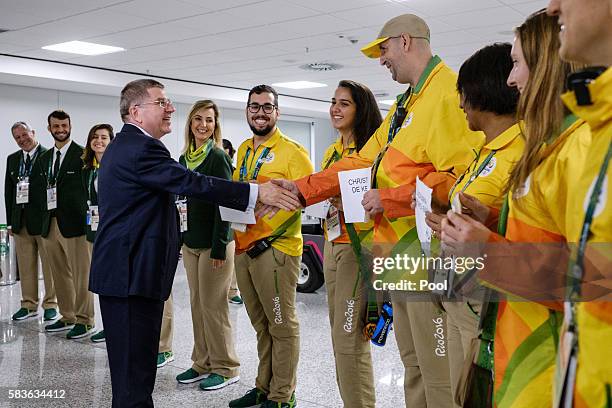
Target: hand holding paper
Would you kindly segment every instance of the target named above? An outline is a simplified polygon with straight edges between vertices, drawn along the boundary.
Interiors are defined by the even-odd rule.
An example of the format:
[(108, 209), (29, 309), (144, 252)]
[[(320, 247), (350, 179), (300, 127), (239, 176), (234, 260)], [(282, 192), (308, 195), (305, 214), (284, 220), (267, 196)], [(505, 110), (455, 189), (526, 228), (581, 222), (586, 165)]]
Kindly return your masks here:
[(365, 193), (362, 202), (362, 204), (369, 216), (371, 218), (377, 214), (383, 212), (384, 210), (380, 196), (380, 193), (378, 189), (372, 189)]

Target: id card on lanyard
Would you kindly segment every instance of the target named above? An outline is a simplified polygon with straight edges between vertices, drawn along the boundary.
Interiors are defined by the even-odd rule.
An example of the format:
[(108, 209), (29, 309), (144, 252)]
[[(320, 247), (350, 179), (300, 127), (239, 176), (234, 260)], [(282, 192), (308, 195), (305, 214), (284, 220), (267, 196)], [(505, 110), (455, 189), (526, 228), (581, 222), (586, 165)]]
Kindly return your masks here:
[(188, 229), (188, 220), (187, 207), (187, 203), (186, 199), (179, 199), (175, 201), (175, 202), (179, 216), (179, 220), (180, 230), (181, 233), (186, 232)]
[(29, 177), (20, 178), (16, 186), (16, 204), (27, 204), (29, 201)]
[(326, 219), (325, 218), (325, 223), (327, 239), (330, 243), (341, 235), (341, 228), (339, 215), (339, 211), (334, 205), (330, 205)]
[(53, 160), (52, 158), (49, 162), (47, 177), (48, 182), (46, 191), (47, 201), (47, 210), (53, 210), (57, 208), (57, 193), (56, 180), (53, 180), (53, 184), (51, 184), (49, 179), (51, 176), (51, 167)]
[(96, 205), (90, 205), (88, 206), (87, 217), (87, 223), (90, 227), (91, 231), (97, 231), (97, 230), (99, 223), (99, 213), (98, 206)]

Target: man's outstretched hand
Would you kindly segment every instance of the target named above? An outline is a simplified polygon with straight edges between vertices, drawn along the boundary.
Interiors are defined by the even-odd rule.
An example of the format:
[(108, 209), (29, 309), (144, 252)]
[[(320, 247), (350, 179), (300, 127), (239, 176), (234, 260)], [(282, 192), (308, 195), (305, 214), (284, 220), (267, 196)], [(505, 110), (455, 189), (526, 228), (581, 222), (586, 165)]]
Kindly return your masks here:
[[(298, 191), (294, 184), (294, 189), (288, 189), (284, 187), (284, 184), (279, 185), (276, 179), (271, 182), (267, 182), (259, 185), (258, 197), (258, 201), (266, 205), (289, 211), (293, 211), (301, 207), (301, 204), (297, 194), (293, 191)], [(294, 183), (284, 180), (282, 181), (293, 184)]]

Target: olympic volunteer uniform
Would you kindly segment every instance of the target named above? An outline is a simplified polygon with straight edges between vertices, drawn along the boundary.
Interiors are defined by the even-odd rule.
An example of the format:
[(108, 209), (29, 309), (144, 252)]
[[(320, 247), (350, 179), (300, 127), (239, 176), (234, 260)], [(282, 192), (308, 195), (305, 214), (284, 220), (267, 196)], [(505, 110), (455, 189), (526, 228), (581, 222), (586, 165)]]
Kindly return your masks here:
[[(271, 218), (265, 216), (258, 219), (256, 224), (247, 226), (244, 232), (235, 230), (236, 253), (236, 272), (238, 284), (251, 322), (257, 333), (259, 361), (256, 388), (267, 394), (267, 399), (279, 402), (290, 402), (295, 389), (299, 350), (299, 327), (295, 304), (296, 288), (303, 243), (301, 232), (301, 210), (289, 212), (281, 210)], [(314, 169), (307, 152), (303, 147), (286, 136), (277, 128), (270, 138), (254, 149), (253, 137), (242, 143), (238, 150), (237, 161), (238, 166), (234, 173), (234, 180), (253, 181), (262, 183), (275, 178), (296, 179), (312, 173)], [(266, 238), (272, 240), (272, 246), (253, 259), (245, 252), (259, 241)]]
[[(589, 206), (592, 200), (591, 219), (586, 228), (584, 251), (584, 272), (588, 280), (597, 284), (607, 296), (606, 300), (610, 299), (612, 260), (612, 166), (610, 162), (612, 139), (612, 68), (609, 68), (587, 86), (593, 103), (590, 105), (578, 106), (574, 93), (563, 94), (563, 101), (572, 111), (588, 123), (592, 132), (592, 139), (580, 177), (576, 178), (570, 201), (567, 217), (570, 238), (581, 248), (580, 240)], [(593, 299), (589, 298), (587, 302), (577, 302), (574, 309), (577, 331), (577, 369), (573, 403), (573, 407), (603, 407), (612, 405), (612, 349), (609, 345), (609, 340), (612, 336), (612, 302)], [(595, 194), (595, 184), (600, 184), (598, 194)], [(589, 297), (588, 291), (582, 294)]]
[[(363, 277), (360, 274), (360, 266), (350, 242), (342, 212), (331, 207), (324, 225), (324, 231), (326, 239), (324, 250), (324, 271), (328, 302), (331, 331), (338, 385), (341, 397), (345, 407), (375, 408), (375, 391), (370, 344), (363, 334), (364, 318), (368, 301), (367, 292)], [(324, 170), (337, 161), (356, 151), (356, 147), (353, 141), (345, 148), (340, 136), (324, 153), (321, 168)], [(368, 225), (353, 224), (358, 230), (367, 229)]]
[[(546, 156), (528, 178), (522, 187), (510, 193), (506, 240), (517, 243), (527, 243), (536, 249), (537, 255), (533, 252), (514, 254), (511, 259), (513, 274), (509, 273), (508, 260), (500, 260), (506, 265), (498, 268), (487, 266), (487, 270), (496, 269), (501, 274), (505, 274), (506, 284), (482, 274), (483, 279), (500, 288), (518, 296), (523, 294), (514, 287), (533, 286), (532, 282), (543, 281), (555, 260), (546, 255), (554, 243), (566, 243), (567, 226), (565, 222), (567, 201), (576, 182), (590, 141), (590, 129), (584, 121), (572, 115), (565, 118), (561, 134), (545, 148)], [(553, 398), (552, 394), (556, 352), (560, 326), (563, 318), (560, 305), (552, 302), (505, 301), (498, 304), (494, 344), (494, 402), (496, 407), (504, 408), (551, 407)]]
[[(373, 174), (374, 188), (379, 189), (384, 212), (375, 216), (372, 238), (373, 242), (388, 254), (406, 251), (417, 254), (422, 253), (416, 235), (414, 212), (409, 205), (415, 186), (417, 176), (433, 189), (437, 201), (447, 201), (448, 193), (457, 176), (465, 170), (473, 158), (473, 151), (482, 147), (483, 134), (469, 131), (464, 114), (459, 107), (459, 99), (456, 89), (456, 74), (435, 55), (429, 62), (416, 85), (398, 100), (406, 112), (405, 120), (392, 126), (397, 108), (396, 102), (381, 125), (360, 152), (341, 159), (326, 170), (297, 181), (298, 188), (309, 205), (339, 194), (338, 171), (374, 166)], [(406, 302), (401, 293), (392, 293), (395, 333), (401, 357), (406, 370), (404, 385), (406, 406), (452, 407), (446, 346), (436, 352), (434, 333), (439, 325), (445, 327), (444, 316), (430, 301)]]
[[(493, 212), (500, 211), (504, 201), (504, 189), (508, 181), (512, 168), (521, 156), (524, 146), (524, 140), (521, 135), (520, 125), (517, 123), (507, 129), (484, 146), (464, 174), (459, 177), (449, 196), (451, 203), (458, 192), (464, 192), (476, 198), (484, 204), (490, 207)], [(478, 293), (470, 293), (467, 300), (443, 301), (443, 306), (447, 313), (450, 377), (452, 390), (455, 392), (464, 364), (464, 359), (468, 354), (471, 341), (478, 336), (478, 326), (482, 304), (479, 300), (483, 290), (477, 289)]]

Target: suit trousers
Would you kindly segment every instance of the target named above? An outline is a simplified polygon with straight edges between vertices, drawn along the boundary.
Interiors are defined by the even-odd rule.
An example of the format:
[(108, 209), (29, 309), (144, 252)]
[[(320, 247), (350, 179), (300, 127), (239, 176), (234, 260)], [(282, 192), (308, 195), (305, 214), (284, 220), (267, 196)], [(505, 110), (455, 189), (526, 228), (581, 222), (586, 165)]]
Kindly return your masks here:
[(63, 322), (94, 325), (94, 310), (93, 293), (89, 291), (89, 273), (91, 261), (91, 247), (86, 240), (85, 235), (71, 238), (64, 238), (59, 229), (56, 218), (51, 217), (48, 237), (43, 238), (43, 246), (50, 264), (59, 307)]
[(172, 292), (168, 299), (164, 302), (163, 309), (160, 337), (159, 344), (159, 353), (172, 351), (173, 341), (173, 303)]
[(301, 257), (288, 255), (273, 247), (267, 250), (254, 259), (243, 253), (236, 256), (236, 271), (238, 283), (251, 322), (257, 334), (257, 343), (259, 362), (256, 387), (267, 394), (269, 400), (276, 402), (289, 402), (296, 386), (296, 378), (299, 355), (299, 324), (295, 305), (296, 289)]
[(134, 408), (153, 407), (152, 393), (155, 384), (157, 357), (163, 306), (163, 301), (154, 299), (132, 296), (124, 298), (100, 295), (99, 298), (103, 322), (105, 329), (107, 351), (111, 376), (112, 392), (112, 408)]
[(448, 341), (446, 331), (446, 315), (435, 305), (430, 300), (423, 298), (412, 298), (408, 292), (391, 292), (396, 340), (405, 369), (404, 384), (405, 399), (406, 407), (415, 408), (427, 407), (432, 408), (449, 408), (454, 406), (451, 393), (448, 356)]
[(211, 249), (196, 249), (183, 245), (182, 251), (190, 292), (190, 299), (194, 339), (194, 345), (191, 358), (193, 362), (192, 368), (200, 374), (213, 373), (229, 378), (238, 376), (240, 364), (234, 346), (232, 327), (230, 319), (227, 295), (234, 270), (234, 262), (235, 242), (231, 240), (226, 249), (226, 261), (222, 267), (213, 269), (210, 256)]
[(239, 296), (240, 294), (238, 287), (235, 269), (234, 267), (232, 270), (232, 277), (228, 293), (228, 299), (230, 299), (236, 296)]
[(370, 342), (363, 336), (363, 330), (368, 300), (363, 279), (359, 276), (359, 264), (350, 244), (325, 242), (324, 253), (324, 271), (327, 294), (333, 348), (336, 367), (336, 379), (345, 408), (375, 408), (375, 394), (374, 381)]
[(43, 309), (56, 308), (57, 302), (54, 284), (50, 265), (43, 247), (43, 238), (39, 235), (30, 235), (24, 226), (18, 233), (13, 233), (20, 278), (22, 295), (21, 306), (31, 310), (37, 310), (39, 302), (38, 271), (38, 259), (40, 255), (45, 293), (42, 303)]

